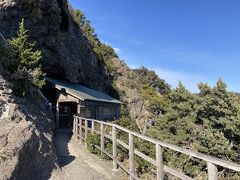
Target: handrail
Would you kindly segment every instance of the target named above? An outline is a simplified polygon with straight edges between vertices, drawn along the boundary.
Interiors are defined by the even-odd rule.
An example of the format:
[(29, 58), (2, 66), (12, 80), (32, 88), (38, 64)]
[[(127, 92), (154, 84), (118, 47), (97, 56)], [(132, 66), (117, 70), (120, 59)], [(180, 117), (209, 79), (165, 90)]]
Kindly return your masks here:
[[(215, 180), (219, 178), (217, 178), (218, 172), (216, 165), (239, 172), (240, 172), (240, 165), (236, 163), (224, 160), (214, 157), (200, 153), (196, 151), (180, 147), (169, 143), (163, 142), (135, 132), (128, 129), (112, 123), (97, 120), (88, 118), (83, 118), (78, 115), (74, 115), (74, 124), (73, 133), (77, 138), (79, 131), (78, 127), (80, 127), (80, 132), (83, 127), (82, 124), (79, 124), (79, 121), (87, 123), (91, 122), (92, 124), (97, 123), (101, 125), (101, 132), (97, 132), (101, 135), (101, 148), (104, 153), (104, 138), (107, 138), (111, 140), (116, 142), (112, 143), (115, 145), (117, 143), (122, 145), (134, 154), (142, 158), (154, 165), (157, 166), (157, 179), (162, 179), (163, 175), (163, 171), (167, 172), (180, 178), (187, 179), (191, 178), (186, 176), (182, 172), (178, 172), (168, 167), (163, 166), (162, 154), (161, 148), (166, 148), (189, 156), (194, 157), (207, 162), (208, 166), (208, 180)], [(133, 137), (137, 137), (144, 140), (154, 144), (156, 147), (156, 160), (154, 160), (135, 149), (134, 150)], [(125, 144), (116, 138), (116, 133), (113, 131), (117, 129), (123, 131), (129, 134), (129, 144)], [(112, 138), (104, 134), (103, 126), (108, 126), (112, 127)], [(133, 162), (130, 162), (130, 170), (126, 173), (129, 173), (133, 180), (135, 176), (133, 170)], [(131, 156), (129, 161), (133, 161), (134, 155)], [(113, 160), (114, 162), (114, 167), (116, 167), (117, 162)], [(96, 131), (93, 126), (92, 132)], [(117, 147), (113, 147), (113, 152), (114, 150)]]

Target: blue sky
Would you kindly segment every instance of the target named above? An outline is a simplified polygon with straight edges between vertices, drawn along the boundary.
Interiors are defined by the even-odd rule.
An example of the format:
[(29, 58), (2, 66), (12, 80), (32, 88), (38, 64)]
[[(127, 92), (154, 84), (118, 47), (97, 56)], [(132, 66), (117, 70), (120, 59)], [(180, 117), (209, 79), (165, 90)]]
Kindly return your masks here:
[(200, 82), (206, 82), (213, 86), (219, 77), (226, 82), (230, 91), (235, 91), (240, 92), (240, 12), (240, 0), (141, 0), (123, 0), (119, 1), (107, 0), (69, 0), (73, 7), (81, 9), (90, 21), (101, 41), (112, 46), (121, 58), (132, 68), (140, 67), (142, 65), (156, 71), (160, 77), (164, 79), (174, 88), (180, 79), (191, 92), (197, 92), (197, 84)]

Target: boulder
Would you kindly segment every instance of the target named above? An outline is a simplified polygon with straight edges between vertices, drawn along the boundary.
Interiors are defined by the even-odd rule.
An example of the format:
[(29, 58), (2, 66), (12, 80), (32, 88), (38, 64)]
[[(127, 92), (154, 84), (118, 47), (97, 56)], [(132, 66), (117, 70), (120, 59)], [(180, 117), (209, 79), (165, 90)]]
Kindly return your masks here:
[(50, 112), (43, 109), (34, 99), (26, 98), (19, 98), (12, 95), (12, 92), (9, 84), (0, 76), (0, 180), (11, 179), (49, 179), (53, 170), (58, 168), (56, 152), (52, 141), (53, 137), (52, 128), (53, 130), (53, 117)]

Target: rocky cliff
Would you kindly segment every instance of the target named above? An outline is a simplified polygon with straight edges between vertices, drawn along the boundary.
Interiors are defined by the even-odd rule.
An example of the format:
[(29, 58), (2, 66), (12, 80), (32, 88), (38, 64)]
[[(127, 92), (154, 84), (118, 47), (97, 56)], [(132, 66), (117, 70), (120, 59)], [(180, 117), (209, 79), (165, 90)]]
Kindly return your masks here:
[(137, 84), (139, 80), (136, 76), (133, 70), (128, 67), (124, 62), (117, 58), (113, 58), (112, 61), (113, 66), (116, 67), (118, 76), (116, 77), (115, 82), (114, 80), (116, 86), (119, 91), (120, 95), (122, 101), (125, 102), (131, 118), (136, 121), (136, 123), (139, 129), (142, 133), (145, 133), (146, 131), (148, 120), (150, 117), (150, 113), (147, 109), (148, 105), (149, 105), (139, 94), (139, 92), (137, 88)]
[(36, 47), (43, 52), (42, 65), (43, 71), (49, 75), (49, 76), (66, 79), (74, 83), (80, 83), (91, 87), (100, 89), (105, 86), (105, 77), (103, 68), (95, 56), (89, 43), (84, 34), (73, 19), (72, 14), (71, 16), (73, 10), (66, 0), (0, 0), (0, 30), (5, 38), (10, 38), (15, 36), (18, 29), (19, 22), (23, 17), (25, 20), (26, 27), (29, 31), (29, 38), (36, 42)]
[(48, 179), (50, 176), (53, 169), (57, 168), (56, 163), (56, 155), (52, 140), (53, 135), (52, 130), (53, 122), (50, 114), (45, 111), (36, 101), (36, 99), (20, 98), (13, 96), (8, 83), (0, 76), (0, 180), (9, 179)]

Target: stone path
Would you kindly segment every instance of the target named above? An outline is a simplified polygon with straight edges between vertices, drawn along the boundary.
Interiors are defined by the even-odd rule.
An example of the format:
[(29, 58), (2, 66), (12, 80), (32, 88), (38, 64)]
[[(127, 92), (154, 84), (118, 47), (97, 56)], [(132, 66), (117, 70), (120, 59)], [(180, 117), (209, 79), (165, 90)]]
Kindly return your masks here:
[(99, 158), (94, 155), (90, 154), (83, 146), (84, 145), (80, 145), (73, 140), (71, 138), (71, 134), (66, 132), (60, 132), (62, 133), (58, 133), (55, 137), (55, 144), (60, 162), (63, 172), (63, 174), (55, 177), (52, 179), (71, 180), (104, 180), (119, 179), (111, 173), (113, 173), (113, 172), (109, 163), (105, 161), (101, 161)]

